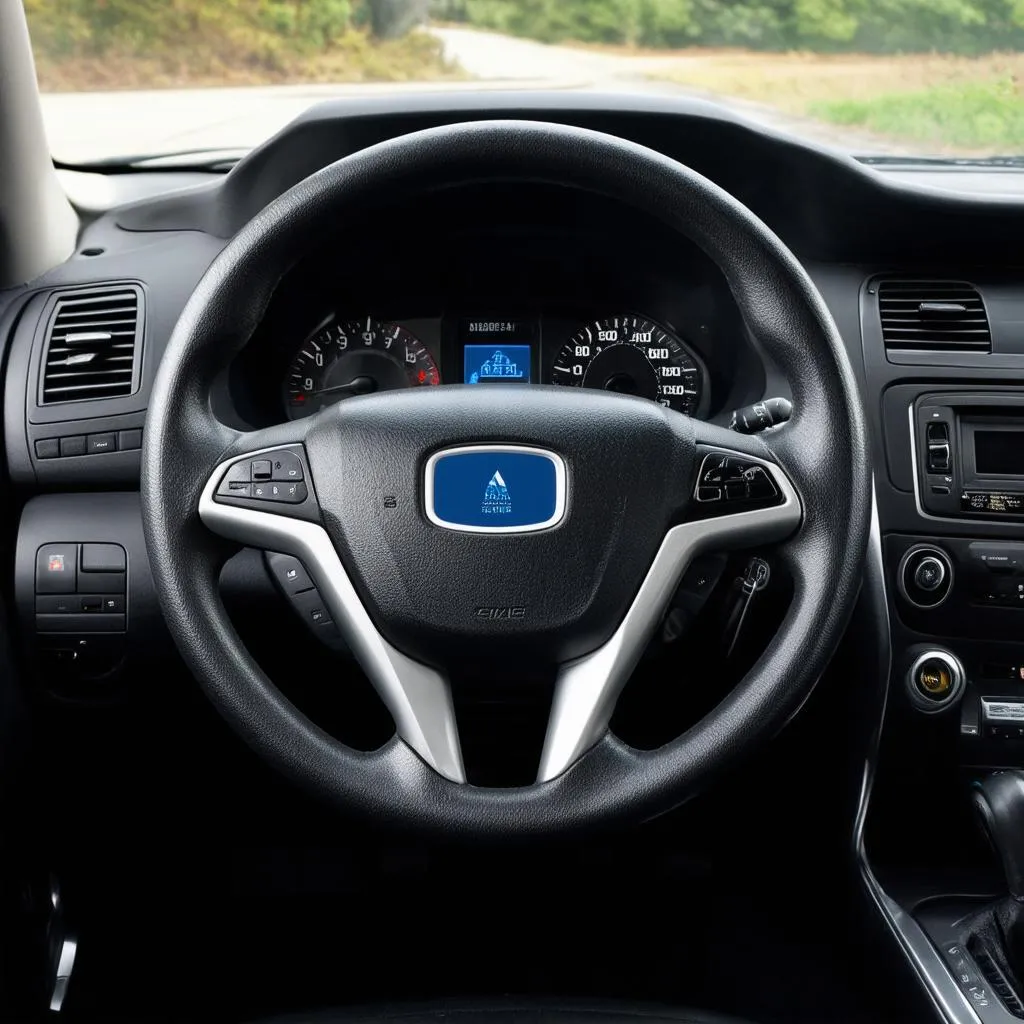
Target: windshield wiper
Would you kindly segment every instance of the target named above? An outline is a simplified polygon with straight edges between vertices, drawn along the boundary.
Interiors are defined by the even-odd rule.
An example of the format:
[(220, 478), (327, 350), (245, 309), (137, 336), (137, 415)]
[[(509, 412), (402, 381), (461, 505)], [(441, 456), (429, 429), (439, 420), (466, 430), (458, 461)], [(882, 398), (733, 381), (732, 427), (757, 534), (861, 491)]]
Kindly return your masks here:
[(871, 166), (894, 167), (929, 168), (929, 167), (946, 169), (957, 168), (981, 168), (1024, 169), (1024, 156), (972, 157), (923, 157), (901, 156), (862, 155), (854, 157), (860, 162)]
[(112, 174), (166, 171), (195, 171), (211, 173), (227, 173), (249, 152), (249, 148), (209, 147), (154, 154), (123, 155), (91, 161), (72, 163), (54, 159), (54, 166), (58, 169), (91, 173)]

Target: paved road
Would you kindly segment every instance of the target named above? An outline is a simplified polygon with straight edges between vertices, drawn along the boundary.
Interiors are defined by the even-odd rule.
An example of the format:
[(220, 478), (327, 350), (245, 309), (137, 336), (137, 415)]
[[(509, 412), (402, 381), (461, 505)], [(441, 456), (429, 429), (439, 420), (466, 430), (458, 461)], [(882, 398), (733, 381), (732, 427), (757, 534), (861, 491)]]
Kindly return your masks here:
[[(44, 94), (43, 108), (53, 152), (64, 161), (75, 162), (128, 153), (145, 154), (200, 147), (251, 147), (266, 139), (311, 105), (326, 98), (382, 94), (510, 88), (582, 90), (687, 95), (687, 89), (652, 78), (666, 58), (626, 56), (543, 44), (469, 29), (451, 28), (433, 30), (443, 43), (447, 54), (474, 77), (468, 82), (353, 85), (310, 85), (61, 94)], [(753, 121), (863, 152), (879, 150), (877, 142), (867, 137), (791, 118), (755, 104), (728, 101)]]

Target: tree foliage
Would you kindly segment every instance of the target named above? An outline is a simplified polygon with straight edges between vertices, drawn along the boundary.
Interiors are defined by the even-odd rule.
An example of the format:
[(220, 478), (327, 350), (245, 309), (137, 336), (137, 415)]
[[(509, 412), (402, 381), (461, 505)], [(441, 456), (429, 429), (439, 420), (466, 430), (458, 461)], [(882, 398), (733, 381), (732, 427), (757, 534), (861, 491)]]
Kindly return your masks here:
[(769, 49), (798, 49), (866, 51), (870, 52), (925, 51), (976, 53), (994, 49), (1024, 49), (1024, 0), (435, 0), (434, 11), (440, 17), (550, 42), (570, 40), (663, 47), (694, 45), (741, 46)]

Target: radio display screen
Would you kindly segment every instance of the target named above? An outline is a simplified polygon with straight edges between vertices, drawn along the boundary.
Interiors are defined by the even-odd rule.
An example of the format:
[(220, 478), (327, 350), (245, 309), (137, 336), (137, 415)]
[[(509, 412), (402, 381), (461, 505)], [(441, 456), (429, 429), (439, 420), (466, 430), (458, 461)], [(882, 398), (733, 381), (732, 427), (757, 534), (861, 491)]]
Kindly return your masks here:
[(1024, 476), (1024, 430), (976, 430), (974, 434), (976, 472), (980, 475), (997, 475)]

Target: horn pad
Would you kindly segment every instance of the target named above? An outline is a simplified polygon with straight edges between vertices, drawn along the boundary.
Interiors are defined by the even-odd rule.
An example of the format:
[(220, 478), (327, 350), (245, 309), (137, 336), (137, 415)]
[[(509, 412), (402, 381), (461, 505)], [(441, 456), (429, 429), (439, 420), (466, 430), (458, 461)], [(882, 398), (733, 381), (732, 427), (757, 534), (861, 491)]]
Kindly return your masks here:
[(324, 524), (379, 630), (399, 649), (430, 664), (451, 664), (453, 650), (466, 662), (485, 657), (496, 664), (566, 661), (595, 649), (610, 637), (634, 597), (670, 524), (680, 519), (692, 493), (695, 443), (689, 419), (643, 399), (575, 389), (491, 385), (400, 391), (350, 399), (332, 408), (309, 432), (307, 450)]

